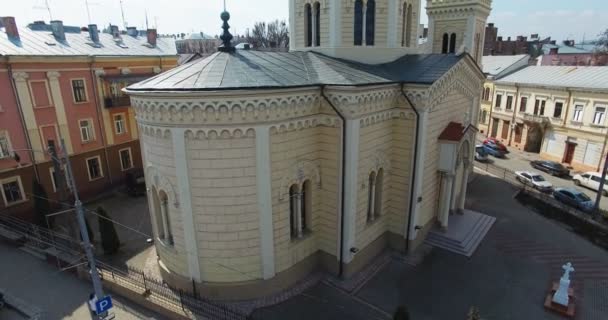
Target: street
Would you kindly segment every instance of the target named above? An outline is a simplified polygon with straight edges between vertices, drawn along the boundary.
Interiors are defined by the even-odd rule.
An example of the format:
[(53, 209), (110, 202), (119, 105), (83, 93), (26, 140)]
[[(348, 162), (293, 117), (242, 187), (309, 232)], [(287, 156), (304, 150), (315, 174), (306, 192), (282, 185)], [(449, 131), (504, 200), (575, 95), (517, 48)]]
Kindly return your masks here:
[[(489, 163), (514, 172), (517, 171), (528, 171), (540, 173), (546, 180), (552, 183), (554, 188), (559, 187), (568, 187), (575, 188), (582, 191), (592, 199), (595, 200), (597, 193), (593, 190), (582, 187), (576, 187), (570, 178), (559, 178), (538, 170), (534, 168), (530, 165), (530, 161), (536, 160), (540, 160), (539, 154), (520, 151), (513, 148), (509, 148), (510, 153), (508, 153), (504, 159), (497, 158), (489, 156), (490, 161)], [(608, 197), (601, 197), (600, 209), (608, 210)], [(572, 176), (579, 172), (570, 171)], [(483, 166), (483, 163), (476, 162), (476, 164)], [(481, 143), (478, 136), (478, 144)]]
[[(18, 298), (30, 305), (42, 310), (45, 314), (47, 319), (90, 319), (87, 303), (88, 296), (92, 290), (91, 284), (81, 280), (69, 273), (60, 271), (54, 266), (19, 249), (0, 242), (0, 255), (4, 263), (0, 263), (0, 286), (6, 293)], [(164, 319), (163, 317), (133, 304), (118, 296), (112, 296), (114, 307), (111, 309), (117, 319)], [(8, 314), (4, 310), (0, 312), (0, 319), (10, 319)]]

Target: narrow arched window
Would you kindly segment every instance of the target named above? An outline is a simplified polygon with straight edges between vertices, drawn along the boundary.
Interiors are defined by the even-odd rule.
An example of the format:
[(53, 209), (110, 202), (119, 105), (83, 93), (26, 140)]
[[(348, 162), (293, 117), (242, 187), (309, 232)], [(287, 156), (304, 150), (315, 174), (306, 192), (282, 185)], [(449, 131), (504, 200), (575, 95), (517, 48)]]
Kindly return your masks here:
[(407, 9), (407, 20), (406, 18), (407, 23), (406, 28), (406, 32), (405, 45), (410, 48), (412, 35), (411, 36), (412, 28), (412, 23), (413, 19), (412, 12), (412, 5), (410, 4)]
[(407, 3), (404, 2), (402, 8), (402, 37), (401, 46), (405, 46), (406, 44), (406, 31), (408, 22), (407, 15), (408, 14), (407, 9)]
[(156, 233), (157, 238), (161, 240), (165, 240), (165, 231), (162, 212), (161, 203), (157, 190), (153, 187), (151, 191), (152, 193), (153, 214)]
[(294, 184), (290, 187), (289, 194), (289, 210), (290, 214), (289, 218), (290, 224), (290, 237), (293, 239), (298, 238), (298, 219), (299, 215), (298, 213), (300, 209), (299, 206), (299, 193), (298, 186)]
[(375, 172), (371, 172), (369, 176), (368, 186), (368, 203), (367, 218), (367, 222), (371, 222), (374, 220), (375, 216), (374, 212), (375, 208), (374, 198), (375, 196), (376, 179), (376, 175)]
[(301, 196), (301, 218), (300, 216), (301, 224), (301, 228), (302, 232), (309, 231), (311, 224), (312, 195), (311, 192), (311, 184), (310, 180), (306, 180), (302, 185)]
[(312, 46), (312, 34), (313, 36), (312, 28), (312, 12), (311, 5), (306, 3), (305, 8), (305, 14), (304, 18), (305, 26), (305, 46), (308, 47)]
[(366, 24), (365, 31), (365, 43), (369, 46), (373, 46), (375, 41), (375, 13), (376, 11), (375, 0), (368, 0), (367, 5), (365, 24)]
[(454, 33), (452, 33), (450, 37), (450, 44), (449, 53), (455, 53), (456, 45), (456, 34)]
[(161, 239), (168, 245), (173, 245), (173, 237), (171, 229), (170, 215), (169, 210), (169, 202), (167, 194), (161, 190), (159, 193), (158, 197), (160, 201), (160, 209), (162, 222), (163, 232), (163, 236)]
[(321, 10), (319, 2), (315, 2), (314, 5), (314, 23), (315, 27), (314, 38), (314, 45), (316, 46), (320, 46), (320, 34), (321, 36), (320, 29), (320, 14)]
[(383, 169), (379, 169), (377, 175), (376, 174), (374, 201), (374, 217), (375, 219), (381, 216), (382, 212), (382, 204), (383, 182)]
[(447, 33), (444, 33), (442, 41), (442, 52), (443, 54), (447, 54), (448, 53), (449, 43), (449, 37)]
[(354, 45), (359, 45), (359, 46), (363, 44), (363, 1), (361, 0), (356, 0), (355, 2), (354, 15)]

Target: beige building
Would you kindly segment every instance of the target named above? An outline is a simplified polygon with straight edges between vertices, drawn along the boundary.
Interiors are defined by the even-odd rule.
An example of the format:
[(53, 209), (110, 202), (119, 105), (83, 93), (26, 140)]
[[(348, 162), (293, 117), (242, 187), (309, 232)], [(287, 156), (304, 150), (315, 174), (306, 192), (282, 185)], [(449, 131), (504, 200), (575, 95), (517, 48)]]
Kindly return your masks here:
[(606, 153), (606, 138), (608, 131), (606, 120), (606, 114), (608, 107), (608, 68), (598, 67), (540, 66), (529, 67), (496, 81), (492, 116), (491, 135), (501, 138), (508, 144), (522, 150), (540, 152), (542, 158), (561, 162), (581, 171), (599, 171)]
[[(188, 289), (196, 283), (201, 294), (229, 299), (259, 297), (285, 288), (320, 268), (347, 278), (388, 247), (405, 252), (421, 244), (430, 230), (437, 228), (449, 229), (450, 212), (463, 212), (475, 136), (471, 123), (476, 123), (483, 75), (474, 57), (481, 57), (481, 47), (473, 39), (483, 39), (485, 22), (491, 8), (491, 0), (434, 0), (427, 3), (431, 31), (428, 46), (418, 48), (416, 39), (420, 12), (417, 1), (289, 1), (292, 44), (290, 53), (234, 50), (227, 28), (219, 52), (126, 88), (132, 100), (140, 130), (148, 194), (161, 273), (170, 285)], [(221, 15), (226, 22), (230, 15), (226, 12)], [(476, 47), (472, 55), (465, 52)]]
[(501, 78), (527, 66), (530, 58), (530, 55), (515, 55), (513, 56), (483, 56), (482, 61), (482, 69), (486, 77), (482, 94), (479, 118), (478, 116), (479, 121), (477, 125), (479, 132), (489, 137), (489, 129), (492, 118), (492, 104), (494, 99), (495, 85), (495, 81)]

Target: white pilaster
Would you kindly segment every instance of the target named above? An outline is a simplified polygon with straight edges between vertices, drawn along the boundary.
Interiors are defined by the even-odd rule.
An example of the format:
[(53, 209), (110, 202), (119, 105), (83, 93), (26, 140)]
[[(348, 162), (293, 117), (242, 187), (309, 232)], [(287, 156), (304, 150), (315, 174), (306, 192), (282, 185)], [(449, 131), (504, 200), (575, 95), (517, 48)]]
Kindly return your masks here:
[(474, 15), (467, 17), (467, 22), (465, 35), (464, 36), (463, 43), (465, 46), (467, 50), (466, 50), (471, 56), (475, 57), (475, 24), (476, 17)]
[(357, 185), (358, 161), (359, 146), (360, 124), (359, 120), (355, 119), (345, 121), (347, 142), (345, 150), (345, 166), (344, 171), (345, 177), (344, 198), (345, 196), (344, 213), (344, 228), (343, 233), (344, 243), (342, 255), (344, 263), (348, 263), (353, 260), (353, 255), (349, 250), (356, 245), (356, 233)]
[(470, 165), (466, 159), (463, 163), (463, 174), (460, 189), (460, 193), (457, 206), (457, 210), (460, 212), (463, 212), (465, 205), (466, 196), (468, 184), (468, 177), (469, 165)]
[(412, 213), (410, 229), (410, 240), (416, 239), (418, 232), (416, 228), (419, 222), (419, 217), (423, 200), (419, 201), (417, 200), (422, 197), (422, 190), (424, 178), (424, 174), (426, 147), (426, 128), (428, 125), (428, 117), (429, 111), (426, 109), (419, 112), (419, 127), (416, 129), (418, 133), (418, 138), (417, 143), (418, 147), (418, 151), (416, 155), (416, 167), (412, 169), (415, 171), (414, 191), (414, 198), (409, 200), (414, 202), (414, 209)]
[(398, 46), (398, 36), (400, 29), (401, 31), (401, 26), (397, 26), (397, 21), (400, 9), (397, 0), (390, 0), (388, 4), (388, 21), (387, 44), (388, 48), (394, 48), (400, 46), (400, 42)]
[(292, 39), (291, 38), (290, 45), (290, 51), (295, 50), (297, 49), (296, 40), (296, 34), (295, 32), (296, 28), (295, 24), (296, 16), (296, 11), (295, 4), (296, 0), (290, 0), (289, 3), (289, 34)]
[(177, 183), (179, 198), (180, 211), (182, 214), (185, 247), (187, 256), (188, 267), (191, 278), (197, 282), (201, 282), (201, 274), (198, 249), (195, 226), (196, 224), (193, 213), (191, 198), (191, 194), (185, 137), (185, 129), (181, 128), (171, 128), (175, 163)]
[(67, 116), (59, 82), (60, 73), (55, 71), (51, 71), (46, 73), (49, 80), (49, 85), (58, 125), (60, 138), (64, 139), (68, 154), (73, 154), (73, 148), (69, 131), (67, 120)]
[(329, 30), (329, 36), (330, 46), (334, 48), (342, 46), (342, 30), (341, 26), (342, 12), (342, 1), (332, 1), (330, 9)]
[(451, 197), (452, 199), (452, 194), (454, 178), (452, 174), (445, 174), (444, 177), (441, 193), (440, 202), (441, 210), (440, 215), (440, 219), (441, 227), (447, 229), (448, 225)]
[[(31, 98), (27, 80), (30, 76), (25, 72), (15, 72), (13, 75), (17, 93), (24, 119), (25, 124), (30, 140), (31, 145), (33, 150), (44, 150), (41, 141), (41, 134), (38, 128), (34, 112), (32, 99)], [(44, 160), (44, 153), (38, 152), (34, 152), (34, 158), (31, 162), (39, 162)]]
[(256, 180), (259, 217), (260, 239), (260, 243), (262, 262), (262, 274), (264, 279), (269, 279), (275, 276), (274, 245), (273, 216), (272, 211), (271, 181), (270, 179), (271, 173), (270, 162), (270, 135), (268, 126), (256, 127)]

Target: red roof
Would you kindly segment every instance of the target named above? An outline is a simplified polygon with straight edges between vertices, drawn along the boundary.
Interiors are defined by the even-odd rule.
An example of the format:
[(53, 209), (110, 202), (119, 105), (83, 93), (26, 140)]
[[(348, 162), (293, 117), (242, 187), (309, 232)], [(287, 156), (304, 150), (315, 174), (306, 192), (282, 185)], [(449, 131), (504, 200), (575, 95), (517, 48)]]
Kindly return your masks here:
[(467, 131), (471, 126), (465, 128), (461, 123), (454, 122), (450, 122), (448, 125), (439, 136), (438, 140), (444, 141), (459, 142), (464, 136)]

